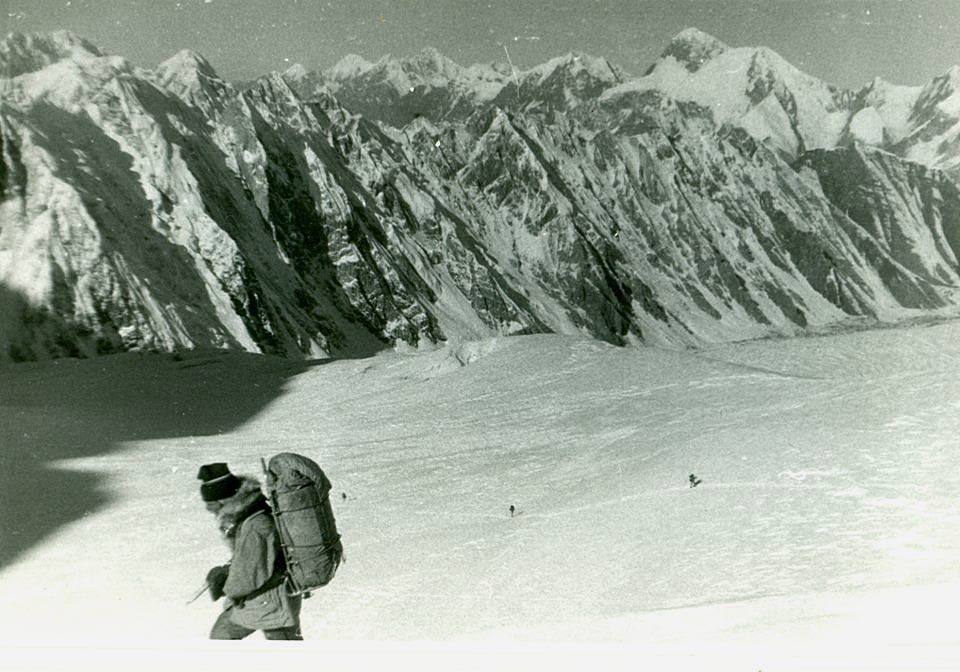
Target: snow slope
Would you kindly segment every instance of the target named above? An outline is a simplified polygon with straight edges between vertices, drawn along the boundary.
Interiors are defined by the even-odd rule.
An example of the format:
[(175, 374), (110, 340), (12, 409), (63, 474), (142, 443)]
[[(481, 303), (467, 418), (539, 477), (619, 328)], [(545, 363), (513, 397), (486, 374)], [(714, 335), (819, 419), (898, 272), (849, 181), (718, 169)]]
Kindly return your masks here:
[[(955, 669), (960, 643), (952, 615), (959, 592), (960, 510), (956, 505), (960, 460), (954, 444), (960, 428), (960, 322), (876, 331), (726, 345), (698, 351), (613, 347), (597, 341), (558, 336), (535, 336), (455, 343), (433, 351), (395, 351), (364, 359), (303, 363), (236, 353), (113, 356), (4, 366), (0, 371), (0, 444), (4, 445), (3, 528), (0, 604), (18, 606), (3, 615), (0, 646), (27, 670), (46, 657), (168, 668), (223, 654), (227, 650), (201, 641), (219, 611), (206, 597), (186, 605), (209, 567), (227, 558), (197, 494), (196, 467), (208, 461), (227, 460), (236, 472), (258, 474), (260, 458), (285, 449), (302, 452), (322, 462), (334, 484), (335, 509), (348, 558), (334, 582), (304, 604), (305, 651), (328, 656), (324, 664), (365, 662), (379, 668), (425, 659), (445, 669), (529, 668), (539, 661), (582, 666), (600, 661), (666, 661), (660, 669)], [(236, 649), (260, 668), (278, 664), (268, 645), (251, 641)], [(686, 485), (691, 471), (704, 480), (697, 489)]]

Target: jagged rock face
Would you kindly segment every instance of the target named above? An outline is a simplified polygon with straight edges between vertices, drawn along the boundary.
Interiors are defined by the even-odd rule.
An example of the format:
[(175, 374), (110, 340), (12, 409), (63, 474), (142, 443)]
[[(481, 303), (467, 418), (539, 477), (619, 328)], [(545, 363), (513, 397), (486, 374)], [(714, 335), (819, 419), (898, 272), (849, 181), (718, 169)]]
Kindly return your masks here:
[(933, 80), (919, 91), (904, 128), (898, 133), (903, 139), (892, 145), (892, 151), (911, 160), (951, 172), (954, 177), (960, 177), (960, 67), (955, 66), (949, 72)]
[[(328, 339), (370, 349), (381, 342), (372, 334), (356, 338), (351, 314), (344, 318), (326, 304), (329, 296), (314, 291), (315, 275), (304, 280), (277, 247), (274, 220), (266, 220), (244, 181), (264, 172), (266, 162), (259, 153), (225, 151), (214, 140), (241, 133), (218, 133), (202, 110), (155, 86), (146, 75), (98, 58), (91, 62), (60, 61), (55, 65), (60, 82), (49, 96), (44, 81), (47, 70), (12, 81), (14, 105), (4, 106), (2, 117), (3, 162), (0, 249), (0, 278), (6, 294), (2, 351), (14, 360), (50, 354), (89, 354), (130, 348), (237, 347), (255, 351), (322, 354), (333, 349)], [(240, 173), (229, 166), (239, 152), (246, 164)], [(233, 125), (252, 134), (252, 120), (245, 117)], [(65, 110), (58, 97), (63, 90), (74, 91)]]
[(899, 303), (926, 307), (943, 305), (936, 287), (958, 287), (957, 254), (960, 249), (960, 194), (957, 183), (945, 174), (914, 163), (906, 163), (887, 153), (859, 148), (830, 150), (810, 152), (801, 158), (801, 165), (813, 169), (824, 193), (833, 205), (844, 213), (843, 223), (853, 222), (866, 236), (867, 245), (863, 250)]
[[(68, 34), (52, 40), (13, 38), (0, 50), (5, 69), (0, 129), (0, 358), (13, 360), (137, 349), (227, 347), (294, 356), (351, 355), (403, 343), (545, 331), (586, 334), (617, 344), (644, 342), (689, 345), (797, 332), (854, 318), (891, 319), (954, 306), (960, 226), (960, 193), (948, 175), (860, 145), (838, 124), (836, 149), (807, 149), (806, 114), (826, 99), (824, 115), (837, 115), (846, 99), (825, 87), (806, 97), (774, 76), (770, 53), (755, 54), (751, 106), (774, 100), (787, 119), (787, 146), (734, 119), (718, 125), (715, 111), (675, 92), (629, 82), (603, 60), (572, 55), (524, 73), (460, 67), (430, 51), (411, 61), (345, 62), (326, 80), (300, 70), (264, 77), (242, 91), (219, 78), (203, 57), (184, 51), (150, 73), (98, 52)], [(696, 77), (729, 50), (689, 30), (668, 58), (697, 59), (684, 73)], [(432, 89), (444, 112), (379, 118), (383, 102), (418, 99), (396, 82)], [(862, 109), (897, 96), (878, 84), (857, 99)], [(952, 95), (948, 81), (927, 95), (943, 113)], [(887, 125), (912, 113), (882, 105)], [(341, 94), (357, 102), (364, 115), (342, 105)], [(885, 142), (910, 140), (905, 132), (882, 136)], [(871, 120), (864, 118), (852, 130), (866, 135)], [(398, 98), (377, 98), (390, 85)]]

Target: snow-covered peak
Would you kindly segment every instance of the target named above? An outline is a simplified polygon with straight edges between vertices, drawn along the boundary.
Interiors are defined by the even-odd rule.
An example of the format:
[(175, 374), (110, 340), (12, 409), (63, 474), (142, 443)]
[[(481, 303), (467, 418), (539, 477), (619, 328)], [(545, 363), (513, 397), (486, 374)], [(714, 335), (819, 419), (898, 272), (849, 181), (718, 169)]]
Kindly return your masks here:
[(942, 112), (953, 115), (960, 115), (960, 66), (954, 66), (942, 75), (936, 77), (923, 87), (916, 105), (921, 108), (931, 108), (935, 106)]
[(218, 75), (211, 64), (201, 55), (188, 49), (179, 52), (169, 59), (160, 64), (154, 72), (155, 79), (158, 84), (187, 102), (208, 109), (209, 105), (223, 94), (229, 87)]
[(283, 72), (283, 76), (287, 81), (294, 82), (298, 82), (306, 80), (310, 74), (306, 67), (299, 63), (296, 63)]
[(909, 120), (921, 92), (921, 87), (897, 85), (877, 77), (857, 93), (857, 98), (861, 103), (861, 108), (855, 112), (851, 120), (851, 133), (860, 139), (864, 139), (856, 127), (866, 119), (872, 119), (874, 114), (882, 121), (883, 135), (881, 139), (897, 142), (909, 133)]
[(357, 54), (348, 54), (326, 72), (332, 79), (339, 80), (357, 76), (367, 71), (373, 67), (373, 64)]
[(883, 92), (892, 84), (881, 77), (877, 76), (861, 88), (861, 93), (864, 95), (874, 92)]
[(397, 79), (400, 86), (405, 86), (407, 82), (413, 85), (441, 86), (460, 79), (462, 75), (462, 68), (452, 60), (444, 56), (434, 48), (426, 48), (413, 56), (400, 58), (388, 56), (378, 61), (377, 65), (389, 77)]
[(960, 86), (960, 65), (953, 65), (942, 77), (952, 82), (956, 86)]
[(338, 103), (331, 92), (338, 87), (338, 83), (328, 77), (325, 77), (323, 72), (309, 70), (298, 62), (283, 72), (281, 76), (286, 83), (301, 99), (314, 103), (318, 103), (325, 108), (339, 107)]
[(661, 59), (672, 58), (683, 65), (687, 70), (694, 72), (710, 60), (728, 49), (727, 45), (718, 39), (696, 28), (691, 27), (684, 30), (675, 36), (662, 54)]
[(369, 72), (362, 74), (367, 75), (374, 79), (378, 79), (390, 86), (402, 96), (416, 85), (413, 83), (404, 68), (402, 62), (390, 54), (387, 54), (376, 62)]
[[(627, 75), (604, 59), (580, 53), (570, 53), (524, 71), (518, 71), (506, 63), (474, 64), (465, 68), (433, 48), (427, 48), (412, 56), (402, 57), (387, 55), (372, 64), (358, 56), (348, 56), (332, 68), (321, 73), (313, 73), (348, 108), (394, 125), (403, 125), (416, 116), (426, 114), (425, 107), (442, 116), (468, 115), (472, 105), (500, 104), (508, 107), (519, 103), (518, 86), (523, 92), (523, 104), (575, 105), (626, 79)], [(308, 88), (294, 78), (287, 78), (301, 89)]]
[(750, 76), (754, 81), (765, 80), (769, 83), (771, 90), (778, 85), (795, 95), (805, 98), (816, 98), (829, 105), (828, 100), (833, 97), (837, 90), (834, 86), (799, 69), (774, 50), (763, 46), (751, 49), (747, 48), (733, 49), (729, 52), (750, 57)]
[(334, 92), (342, 86), (349, 86), (362, 80), (365, 86), (372, 84), (384, 84), (393, 89), (395, 93), (404, 96), (417, 87), (424, 87), (428, 89), (443, 87), (463, 80), (465, 71), (458, 64), (442, 55), (435, 48), (427, 48), (412, 56), (406, 57), (396, 57), (390, 54), (385, 55), (373, 64), (356, 55), (349, 55), (340, 60), (336, 65), (320, 74)]
[(949, 95), (960, 88), (960, 66), (953, 66), (947, 72), (932, 79), (924, 88), (925, 93), (929, 92), (933, 92), (944, 95)]
[(562, 72), (574, 76), (584, 73), (596, 79), (613, 82), (623, 79), (623, 73), (614, 68), (606, 59), (592, 56), (577, 52), (571, 52), (564, 56), (554, 58), (523, 73), (526, 78), (534, 77), (541, 83), (556, 73)]
[(461, 67), (432, 47), (427, 47), (417, 54), (405, 60), (406, 69), (413, 69), (425, 76), (440, 76), (448, 78), (454, 78), (460, 75)]
[(842, 135), (849, 116), (843, 93), (821, 80), (802, 72), (769, 48), (729, 47), (700, 31), (689, 30), (681, 33), (644, 77), (628, 81), (605, 92), (601, 98), (606, 105), (627, 105), (634, 94), (655, 91), (679, 101), (693, 102), (702, 108), (710, 110), (716, 122), (737, 124), (756, 138), (770, 140), (775, 147), (791, 155), (803, 148), (835, 146)]
[(10, 33), (0, 44), (0, 77), (11, 78), (39, 70), (53, 63), (66, 59), (98, 58), (104, 55), (97, 47), (73, 32), (62, 30), (41, 34)]
[(28, 108), (38, 101), (45, 100), (65, 109), (75, 110), (89, 102), (89, 95), (120, 75), (143, 77), (150, 76), (121, 57), (104, 54), (89, 42), (69, 31), (56, 31), (48, 34), (10, 34), (0, 45), (0, 77), (13, 82), (4, 92), (4, 102)]
[(868, 104), (876, 106), (883, 104), (914, 104), (921, 91), (922, 87), (918, 86), (909, 86), (894, 84), (880, 77), (874, 77), (871, 81), (860, 89), (857, 93), (857, 97), (863, 100)]
[(786, 60), (780, 54), (769, 48), (763, 46), (739, 51), (743, 53), (752, 53), (751, 61), (754, 66), (773, 73), (782, 77), (786, 76), (793, 77), (809, 77)]
[(157, 68), (157, 73), (163, 73), (165, 77), (192, 78), (197, 76), (220, 80), (219, 76), (206, 58), (190, 49), (184, 49), (160, 64)]

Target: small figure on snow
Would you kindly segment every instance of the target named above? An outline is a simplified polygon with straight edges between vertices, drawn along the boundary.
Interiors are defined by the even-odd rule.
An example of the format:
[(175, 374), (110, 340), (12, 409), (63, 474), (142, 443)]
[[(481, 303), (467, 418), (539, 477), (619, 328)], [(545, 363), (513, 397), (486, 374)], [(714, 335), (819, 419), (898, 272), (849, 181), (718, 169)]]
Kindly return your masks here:
[(690, 474), (688, 479), (690, 484), (691, 488), (698, 486), (703, 481), (694, 474)]
[(515, 506), (512, 503), (509, 508), (509, 510), (511, 518), (514, 517), (516, 510)]
[(225, 607), (210, 632), (210, 639), (243, 639), (257, 630), (262, 630), (266, 639), (301, 640), (299, 616), (302, 598), (288, 595), (284, 585), (285, 567), (271, 508), (256, 478), (232, 475), (226, 463), (215, 463), (201, 466), (197, 478), (202, 481), (200, 493), (207, 509), (216, 516), (218, 526), (231, 551), (232, 558), (228, 564), (212, 568), (207, 574), (206, 581), (212, 600), (226, 597)]
[(344, 501), (347, 500), (347, 495), (344, 491), (342, 494), (342, 498)]

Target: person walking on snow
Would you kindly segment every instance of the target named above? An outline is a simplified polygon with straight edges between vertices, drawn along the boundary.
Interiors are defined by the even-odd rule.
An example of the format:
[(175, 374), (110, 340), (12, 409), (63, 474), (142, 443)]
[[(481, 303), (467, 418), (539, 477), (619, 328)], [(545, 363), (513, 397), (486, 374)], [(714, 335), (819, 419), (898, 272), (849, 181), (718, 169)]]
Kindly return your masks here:
[(215, 514), (220, 532), (232, 551), (229, 564), (212, 568), (205, 579), (213, 600), (225, 597), (224, 610), (212, 626), (210, 639), (242, 639), (260, 629), (268, 640), (302, 640), (300, 629), (301, 597), (287, 595), (284, 583), (285, 561), (269, 504), (257, 480), (245, 476), (239, 477), (231, 473), (226, 463), (213, 463), (200, 467), (197, 478), (202, 481), (200, 493), (208, 511)]

